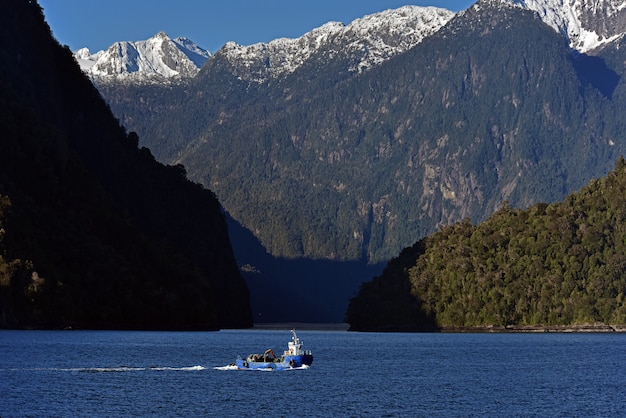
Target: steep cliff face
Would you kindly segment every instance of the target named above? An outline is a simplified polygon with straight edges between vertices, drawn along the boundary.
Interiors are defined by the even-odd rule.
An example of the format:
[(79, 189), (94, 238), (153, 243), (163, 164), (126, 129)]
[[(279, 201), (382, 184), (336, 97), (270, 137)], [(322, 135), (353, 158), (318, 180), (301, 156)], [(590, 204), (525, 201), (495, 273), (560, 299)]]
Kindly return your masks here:
[(0, 305), (2, 326), (25, 327), (151, 328), (166, 329), (213, 329), (221, 327), (246, 327), (251, 325), (248, 290), (239, 273), (232, 252), (220, 204), (211, 192), (187, 180), (182, 166), (164, 166), (156, 162), (148, 150), (137, 148), (137, 134), (125, 132), (91, 83), (79, 69), (70, 52), (54, 41), (39, 7), (35, 1), (18, 0), (0, 3), (0, 128), (3, 133), (0, 139)]

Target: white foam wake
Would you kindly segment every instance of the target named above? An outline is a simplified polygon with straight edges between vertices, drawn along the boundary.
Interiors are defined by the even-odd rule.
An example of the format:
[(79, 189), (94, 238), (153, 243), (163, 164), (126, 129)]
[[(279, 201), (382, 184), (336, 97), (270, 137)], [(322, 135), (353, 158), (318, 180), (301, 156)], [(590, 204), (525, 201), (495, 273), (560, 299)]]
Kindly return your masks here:
[[(22, 369), (20, 370), (43, 371), (75, 372), (79, 373), (81, 372), (96, 373), (119, 372), (153, 371), (197, 371), (206, 370), (205, 366), (197, 365), (195, 366), (176, 367), (164, 366), (136, 367), (130, 366), (102, 367), (88, 367), (66, 368), (38, 368)], [(19, 369), (12, 369), (13, 371), (17, 371)]]
[(230, 365), (214, 367), (214, 370), (220, 370), (224, 371), (231, 370), (238, 370), (238, 368), (236, 365), (232, 365), (232, 364)]
[(230, 364), (225, 366), (218, 366), (213, 368), (214, 370), (227, 371), (235, 370), (252, 371), (270, 372), (275, 371), (280, 371), (301, 370), (305, 370), (309, 368), (306, 364), (299, 367), (292, 367), (281, 369), (282, 368), (277, 369), (269, 368), (238, 368), (236, 365)]

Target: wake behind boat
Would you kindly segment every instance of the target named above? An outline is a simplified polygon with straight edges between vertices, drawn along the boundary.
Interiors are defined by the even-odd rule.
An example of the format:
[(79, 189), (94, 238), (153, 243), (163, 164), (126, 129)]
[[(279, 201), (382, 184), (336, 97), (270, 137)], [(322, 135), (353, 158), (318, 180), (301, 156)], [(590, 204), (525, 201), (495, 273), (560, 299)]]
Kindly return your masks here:
[(302, 349), (303, 342), (298, 337), (295, 331), (292, 328), (292, 340), (288, 342), (288, 348), (279, 358), (272, 349), (268, 349), (262, 354), (249, 354), (246, 359), (238, 357), (234, 365), (238, 370), (284, 370), (309, 367), (313, 361), (313, 356), (311, 351)]

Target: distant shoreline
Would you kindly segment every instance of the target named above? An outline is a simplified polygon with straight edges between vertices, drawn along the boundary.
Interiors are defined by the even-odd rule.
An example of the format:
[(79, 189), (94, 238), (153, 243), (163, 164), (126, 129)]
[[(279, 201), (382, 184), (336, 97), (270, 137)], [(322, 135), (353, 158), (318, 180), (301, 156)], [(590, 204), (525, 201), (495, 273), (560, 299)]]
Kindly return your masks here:
[(347, 323), (309, 323), (288, 322), (284, 323), (257, 323), (253, 325), (252, 329), (267, 330), (288, 330), (292, 329), (299, 330), (309, 330), (332, 331), (347, 331), (350, 325)]
[(455, 332), (464, 333), (470, 333), (472, 332), (479, 333), (483, 332), (488, 333), (539, 333), (543, 332), (564, 333), (598, 333), (621, 332), (626, 332), (626, 325), (613, 325), (601, 323), (596, 323), (592, 324), (555, 325), (546, 326), (544, 325), (513, 326), (488, 326), (466, 327), (443, 327), (440, 332), (451, 333)]
[[(600, 323), (592, 324), (556, 325), (547, 326), (543, 325), (513, 326), (486, 326), (464, 327), (456, 327), (446, 326), (437, 331), (418, 331), (400, 330), (396, 331), (388, 330), (382, 331), (378, 330), (364, 331), (362, 332), (421, 332), (456, 333), (599, 333), (626, 332), (626, 324), (615, 325)], [(288, 323), (258, 323), (253, 325), (252, 329), (263, 330), (288, 330), (293, 328), (297, 330), (336, 331), (348, 331), (350, 326), (348, 323)]]

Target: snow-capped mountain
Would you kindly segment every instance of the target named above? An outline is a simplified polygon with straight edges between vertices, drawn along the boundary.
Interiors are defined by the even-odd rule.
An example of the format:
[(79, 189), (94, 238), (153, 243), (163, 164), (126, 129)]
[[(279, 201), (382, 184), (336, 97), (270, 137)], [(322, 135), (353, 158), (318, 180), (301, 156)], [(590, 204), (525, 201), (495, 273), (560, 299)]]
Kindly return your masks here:
[(270, 78), (294, 71), (313, 56), (321, 54), (326, 61), (342, 57), (350, 57), (352, 62), (348, 71), (360, 72), (414, 46), (446, 24), (455, 14), (449, 10), (433, 7), (405, 6), (397, 9), (389, 10), (359, 18), (347, 25), (339, 22), (330, 22), (309, 32), (298, 38), (280, 38), (267, 43), (260, 43), (247, 46), (242, 46), (232, 42), (227, 43), (216, 55), (223, 55), (238, 71), (238, 76), (251, 81), (262, 82)]
[(564, 36), (569, 42), (571, 48), (584, 53), (594, 50), (623, 37), (626, 32), (626, 0), (502, 0), (503, 2), (536, 11), (542, 20)]
[(167, 79), (194, 77), (211, 54), (186, 38), (170, 39), (163, 31), (144, 41), (128, 42), (130, 41), (117, 42), (104, 51), (92, 54), (86, 47), (75, 52), (75, 58), (83, 70), (97, 82), (116, 82), (126, 80), (134, 82), (152, 82)]
[[(350, 72), (360, 72), (414, 46), (446, 24), (455, 14), (449, 10), (433, 7), (404, 6), (359, 18), (347, 25), (337, 22), (330, 22), (297, 38), (280, 38), (270, 42), (243, 46), (229, 41), (216, 55), (223, 55), (242, 79), (259, 82), (294, 71), (313, 56), (321, 54), (322, 60), (331, 60), (340, 57), (350, 57)], [(186, 38), (170, 39), (165, 33), (161, 32), (148, 40), (132, 42), (117, 42), (106, 50), (93, 54), (86, 48), (76, 51), (74, 55), (83, 70), (97, 82), (117, 82), (121, 81), (142, 82), (160, 81), (164, 79), (194, 77), (211, 54)]]

